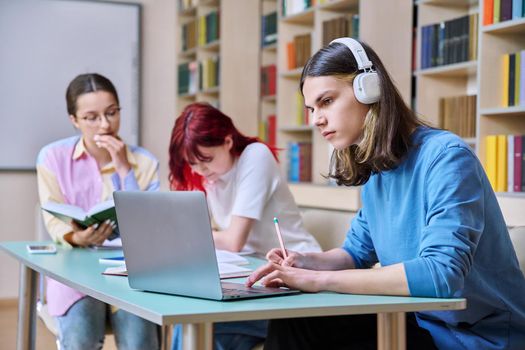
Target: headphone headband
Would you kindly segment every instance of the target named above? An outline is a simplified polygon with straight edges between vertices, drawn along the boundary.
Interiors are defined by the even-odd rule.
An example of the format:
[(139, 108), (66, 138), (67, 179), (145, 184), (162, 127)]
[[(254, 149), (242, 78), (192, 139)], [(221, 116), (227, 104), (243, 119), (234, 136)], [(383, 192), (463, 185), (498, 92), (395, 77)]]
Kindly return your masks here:
[(373, 65), (369, 59), (362, 45), (356, 40), (352, 38), (346, 37), (341, 37), (343, 38), (338, 38), (331, 41), (330, 44), (335, 43), (340, 43), (345, 45), (352, 53), (358, 65), (358, 69), (364, 71), (368, 69), (372, 69)]

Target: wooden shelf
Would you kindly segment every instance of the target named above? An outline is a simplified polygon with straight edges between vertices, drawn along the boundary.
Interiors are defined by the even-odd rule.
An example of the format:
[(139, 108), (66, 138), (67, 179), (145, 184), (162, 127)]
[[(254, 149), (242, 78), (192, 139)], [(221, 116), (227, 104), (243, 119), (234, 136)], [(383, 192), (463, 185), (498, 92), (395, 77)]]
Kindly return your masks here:
[(488, 108), (484, 108), (480, 109), (479, 114), (482, 116), (520, 116), (525, 117), (525, 106), (511, 106), (513, 107), (508, 107)]
[(262, 50), (265, 51), (273, 52), (277, 51), (277, 43), (273, 43), (273, 44), (262, 46)]
[(268, 96), (262, 96), (261, 99), (263, 102), (270, 102), (275, 103), (276, 101), (276, 95), (266, 95)]
[(186, 58), (195, 57), (197, 53), (198, 47), (196, 47), (183, 51), (179, 52), (179, 57), (182, 58)]
[(301, 77), (302, 73), (304, 67), (300, 67), (292, 70), (285, 71), (281, 73), (280, 74), (281, 77), (292, 79), (296, 79)]
[(279, 128), (279, 131), (287, 133), (296, 133), (311, 132), (315, 129), (314, 126), (310, 125), (301, 125), (297, 126), (287, 126)]
[(182, 94), (178, 95), (178, 98), (183, 99), (196, 99), (197, 95), (197, 93), (184, 93), (186, 94)]
[(294, 14), (283, 17), (281, 17), (281, 20), (286, 23), (304, 25), (313, 25), (314, 21), (314, 9), (315, 8), (311, 7), (304, 11), (299, 13)]
[(442, 77), (455, 77), (453, 78), (462, 77), (467, 77), (476, 74), (478, 65), (476, 61), (467, 61), (469, 62), (464, 62), (442, 66), (428, 68), (416, 71), (415, 74), (417, 76)]
[(198, 9), (194, 6), (183, 10), (179, 10), (178, 14), (180, 18), (181, 17), (192, 17), (196, 16), (197, 10)]
[(220, 88), (219, 86), (215, 86), (208, 89), (203, 90), (198, 93), (206, 95), (218, 96), (220, 92)]
[(208, 51), (218, 52), (220, 48), (220, 39), (219, 39), (198, 47), (198, 48), (203, 50)]
[(506, 21), (482, 27), (482, 33), (501, 34), (525, 34), (525, 18), (521, 18), (519, 19)]
[(348, 12), (353, 11), (357, 11), (359, 7), (359, 0), (340, 0), (338, 1), (334, 1), (328, 2), (324, 4), (318, 5), (319, 10), (328, 11), (346, 11)]
[(416, 6), (427, 5), (443, 6), (456, 7), (470, 7), (474, 5), (478, 4), (478, 0), (420, 0), (415, 2)]
[(361, 207), (360, 196), (360, 191), (359, 187), (348, 187), (317, 184), (297, 183), (289, 183), (290, 189), (298, 206), (304, 207), (335, 210), (352, 211), (356, 211)]

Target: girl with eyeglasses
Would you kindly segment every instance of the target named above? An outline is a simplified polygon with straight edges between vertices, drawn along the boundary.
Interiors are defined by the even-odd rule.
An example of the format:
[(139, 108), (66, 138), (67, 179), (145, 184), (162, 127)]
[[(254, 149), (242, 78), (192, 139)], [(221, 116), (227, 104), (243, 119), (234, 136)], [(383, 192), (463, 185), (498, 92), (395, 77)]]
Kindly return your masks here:
[[(187, 106), (176, 120), (172, 132), (169, 151), (170, 181), (172, 190), (199, 190), (205, 192), (212, 217), (218, 228), (212, 232), (216, 248), (237, 252), (251, 252), (263, 255), (278, 242), (273, 221), (274, 216), (279, 216), (280, 228), (287, 248), (303, 252), (320, 252), (320, 247), (314, 237), (304, 229), (301, 216), (286, 181), (281, 174), (278, 163), (276, 150), (261, 142), (258, 138), (245, 136), (235, 127), (231, 119), (219, 110), (206, 103), (195, 103)], [(265, 339), (267, 322), (262, 321), (216, 323), (214, 327), (214, 349), (240, 350), (249, 349)], [(181, 327), (176, 325), (173, 349), (181, 349)]]
[[(310, 111), (319, 131), (335, 149), (332, 155), (329, 174), (339, 185), (351, 186), (362, 185), (362, 206), (353, 220), (342, 247), (319, 253), (290, 252), (285, 259), (278, 248), (268, 253), (269, 262), (249, 276), (247, 286), (259, 280), (266, 286), (285, 286), (309, 292), (330, 291), (341, 293), (390, 295), (445, 298), (467, 298), (466, 310), (417, 312), (406, 314), (407, 349), (525, 349), (525, 280), (518, 263), (498, 202), (485, 173), (473, 150), (459, 137), (449, 132), (427, 126), (407, 107), (378, 56), (370, 47), (351, 38), (341, 38), (317, 52), (305, 65), (300, 82), (305, 104)], [(268, 338), (265, 345), (267, 349), (376, 349), (376, 315), (363, 315), (276, 320), (270, 321)], [(380, 267), (372, 268), (378, 262)]]
[[(117, 91), (109, 79), (100, 74), (81, 74), (71, 81), (66, 92), (67, 109), (71, 123), (79, 131), (79, 135), (60, 140), (47, 145), (40, 151), (37, 161), (37, 174), (40, 203), (51, 201), (79, 206), (86, 211), (98, 203), (112, 198), (112, 192), (118, 190), (134, 190), (155, 191), (159, 189), (158, 162), (154, 156), (143, 148), (127, 145), (118, 135), (120, 123), (120, 109)], [(55, 317), (58, 323), (60, 349), (101, 349), (104, 341), (107, 318), (113, 330), (118, 348), (126, 349), (156, 349), (160, 347), (158, 326), (126, 311), (113, 309), (104, 303), (51, 279), (47, 279), (47, 303), (50, 314)], [(83, 229), (74, 222), (67, 224), (48, 213), (42, 212), (47, 230), (56, 243), (69, 247), (84, 247), (100, 245), (109, 237), (115, 226), (115, 222), (106, 222)]]

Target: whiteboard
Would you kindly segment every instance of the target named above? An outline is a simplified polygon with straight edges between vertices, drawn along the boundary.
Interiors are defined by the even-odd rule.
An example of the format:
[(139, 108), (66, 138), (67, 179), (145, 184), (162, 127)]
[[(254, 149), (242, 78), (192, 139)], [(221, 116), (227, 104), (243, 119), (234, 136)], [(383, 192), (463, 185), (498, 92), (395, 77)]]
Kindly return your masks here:
[(0, 0), (0, 169), (11, 170), (34, 170), (38, 152), (47, 143), (76, 134), (75, 130), (69, 120), (65, 100), (65, 91), (70, 81), (79, 74), (97, 72), (109, 78), (116, 87), (122, 109), (120, 135), (128, 144), (138, 144), (139, 138), (140, 79), (140, 4), (94, 1), (50, 0)]

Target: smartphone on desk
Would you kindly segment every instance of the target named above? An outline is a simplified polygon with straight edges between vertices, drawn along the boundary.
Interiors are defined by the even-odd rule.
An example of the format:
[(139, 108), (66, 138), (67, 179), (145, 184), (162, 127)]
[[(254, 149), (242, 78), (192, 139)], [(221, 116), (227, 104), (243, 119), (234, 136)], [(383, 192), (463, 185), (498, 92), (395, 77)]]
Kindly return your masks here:
[(29, 253), (34, 254), (55, 254), (57, 251), (56, 246), (53, 244), (30, 244), (26, 246)]

